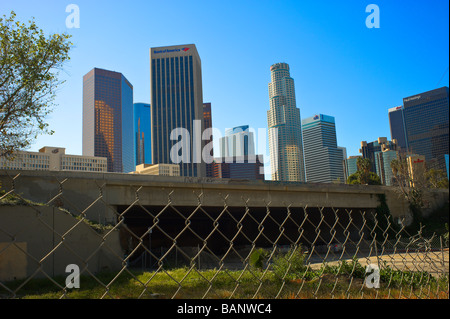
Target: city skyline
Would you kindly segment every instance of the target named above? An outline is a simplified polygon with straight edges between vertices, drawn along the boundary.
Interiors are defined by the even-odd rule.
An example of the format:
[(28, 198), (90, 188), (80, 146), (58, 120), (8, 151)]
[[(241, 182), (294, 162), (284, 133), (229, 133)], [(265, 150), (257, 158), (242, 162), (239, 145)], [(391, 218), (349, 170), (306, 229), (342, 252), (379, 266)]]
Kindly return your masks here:
[[(225, 13), (223, 18), (216, 13), (217, 5), (197, 11), (182, 3), (172, 13), (167, 6), (157, 3), (152, 9), (161, 15), (154, 14), (144, 37), (133, 22), (118, 18), (129, 16), (138, 21), (145, 10), (134, 10), (148, 5), (143, 2), (135, 2), (136, 6), (103, 2), (92, 4), (85, 1), (78, 1), (81, 17), (80, 29), (66, 29), (66, 4), (49, 6), (49, 1), (37, 4), (27, 1), (6, 1), (0, 3), (1, 15), (14, 10), (22, 22), (34, 16), (38, 25), (46, 32), (67, 32), (73, 35), (74, 48), (71, 61), (62, 76), (67, 82), (61, 88), (56, 101), (59, 104), (49, 118), (50, 127), (57, 132), (52, 136), (40, 136), (30, 150), (47, 145), (64, 145), (73, 154), (81, 154), (81, 76), (94, 67), (112, 70), (125, 74), (134, 86), (135, 102), (149, 103), (148, 48), (157, 46), (195, 42), (202, 57), (203, 65), (203, 99), (213, 103), (214, 125), (223, 132), (228, 128), (247, 123), (254, 128), (267, 127), (264, 111), (268, 108), (267, 97), (268, 67), (274, 63), (283, 62), (290, 64), (293, 70), (291, 76), (296, 79), (297, 104), (304, 115), (323, 113), (335, 116), (339, 145), (347, 148), (348, 156), (358, 155), (359, 141), (364, 140), (372, 141), (381, 135), (390, 138), (388, 110), (402, 103), (402, 98), (448, 85), (448, 29), (441, 26), (448, 25), (448, 2), (395, 4), (379, 1), (382, 26), (378, 29), (368, 29), (365, 24), (367, 2), (337, 4), (329, 3), (319, 8), (311, 4), (293, 4), (288, 2), (264, 9), (254, 1), (239, 6), (240, 10), (232, 10), (233, 6), (221, 7)], [(269, 32), (263, 21), (269, 17), (269, 12), (278, 11), (289, 12), (286, 17), (289, 28), (277, 28)], [(280, 34), (281, 41), (272, 46), (261, 40), (272, 33)], [(177, 17), (187, 17), (179, 20), (170, 18), (172, 25), (165, 24), (164, 31), (160, 28), (169, 12)], [(431, 46), (417, 46), (425, 37), (435, 45)], [(237, 52), (250, 54), (255, 59), (239, 59)], [(68, 126), (62, 121), (71, 111), (72, 125)], [(366, 126), (363, 121), (370, 115), (376, 125)], [(245, 28), (249, 21), (256, 22), (261, 28)], [(237, 21), (235, 25), (223, 24), (225, 17)], [(205, 18), (202, 23), (194, 23), (194, 17)], [(246, 70), (241, 80), (237, 74), (238, 70)], [(175, 33), (181, 25), (186, 25), (185, 30)], [(243, 115), (236, 117), (229, 115), (239, 111)], [(125, 37), (135, 30), (136, 36)], [(252, 12), (250, 16), (243, 15), (245, 11)], [(219, 34), (230, 34), (225, 39)], [(98, 35), (92, 35), (94, 29)], [(403, 41), (398, 41), (400, 34)]]

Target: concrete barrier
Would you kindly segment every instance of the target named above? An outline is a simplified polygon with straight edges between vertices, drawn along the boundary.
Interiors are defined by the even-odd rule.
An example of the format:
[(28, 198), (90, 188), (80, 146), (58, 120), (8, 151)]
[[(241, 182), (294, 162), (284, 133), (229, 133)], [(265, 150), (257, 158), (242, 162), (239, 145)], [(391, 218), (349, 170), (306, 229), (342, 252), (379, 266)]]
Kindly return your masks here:
[(26, 278), (32, 276), (36, 278), (46, 276), (67, 275), (65, 271), (68, 264), (75, 264), (79, 266), (81, 275), (86, 270), (95, 273), (103, 270), (116, 271), (122, 267), (123, 252), (120, 245), (119, 236), (119, 231), (113, 230), (107, 233), (99, 233), (86, 223), (55, 207), (37, 206), (30, 207), (22, 206), (0, 206), (0, 247), (0, 282)]

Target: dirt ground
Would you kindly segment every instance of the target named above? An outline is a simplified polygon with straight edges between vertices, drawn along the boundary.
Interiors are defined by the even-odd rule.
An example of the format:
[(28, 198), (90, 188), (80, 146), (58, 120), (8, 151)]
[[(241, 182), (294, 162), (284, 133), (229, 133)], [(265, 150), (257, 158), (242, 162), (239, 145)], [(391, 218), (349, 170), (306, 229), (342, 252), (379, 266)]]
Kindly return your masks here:
[[(381, 266), (385, 263), (389, 266), (396, 270), (407, 271), (412, 271), (416, 272), (421, 271), (426, 271), (433, 275), (438, 276), (445, 273), (449, 274), (449, 250), (447, 249), (441, 251), (419, 252), (407, 253), (385, 254), (378, 257), (377, 256), (367, 257), (357, 257), (357, 259), (361, 265), (365, 267), (370, 264)], [(310, 265), (312, 269), (318, 269), (324, 262), (323, 256), (313, 256), (310, 260)], [(324, 261), (329, 265), (337, 265), (339, 261), (335, 253)], [(340, 259), (346, 261), (351, 263), (351, 259)]]

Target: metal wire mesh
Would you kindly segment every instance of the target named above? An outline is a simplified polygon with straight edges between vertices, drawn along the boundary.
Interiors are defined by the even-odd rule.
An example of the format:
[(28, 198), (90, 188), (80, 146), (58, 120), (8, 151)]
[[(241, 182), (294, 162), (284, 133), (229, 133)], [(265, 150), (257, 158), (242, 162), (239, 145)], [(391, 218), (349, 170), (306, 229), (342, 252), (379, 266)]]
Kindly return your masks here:
[[(166, 199), (164, 204), (149, 204), (150, 188), (145, 185), (131, 185), (133, 200), (125, 205), (112, 205), (104, 193), (111, 185), (104, 181), (96, 181), (97, 192), (91, 201), (81, 207), (67, 186), (71, 178), (54, 179), (56, 188), (48, 193), (45, 200), (38, 202), (25, 198), (16, 184), (21, 178), (20, 174), (3, 172), (0, 199), (0, 298), (7, 298), (284, 298), (449, 298), (448, 280), (449, 268), (448, 238), (434, 234), (430, 237), (423, 236), (422, 228), (412, 235), (402, 220), (397, 221), (372, 209), (359, 209), (321, 206), (315, 207), (295, 203), (273, 206), (270, 201), (256, 204), (249, 194), (242, 194), (239, 203), (230, 203), (230, 196), (225, 192), (221, 194), (220, 205), (205, 204), (206, 194), (198, 187), (190, 193), (192, 205), (175, 204), (173, 198), (180, 189), (165, 187)], [(68, 271), (73, 266), (80, 273)]]

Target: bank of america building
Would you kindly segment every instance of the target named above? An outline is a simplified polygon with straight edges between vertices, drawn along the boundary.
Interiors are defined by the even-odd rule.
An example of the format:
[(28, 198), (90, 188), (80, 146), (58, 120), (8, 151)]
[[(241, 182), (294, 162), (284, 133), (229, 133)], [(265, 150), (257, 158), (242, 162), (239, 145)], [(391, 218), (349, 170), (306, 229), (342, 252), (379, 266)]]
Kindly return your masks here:
[[(201, 177), (206, 176), (206, 166), (202, 159), (201, 151), (206, 143), (200, 138), (204, 128), (203, 115), (202, 79), (201, 62), (195, 44), (175, 46), (155, 47), (150, 49), (150, 62), (151, 112), (152, 131), (151, 135), (152, 143), (151, 149), (152, 153), (152, 164), (164, 163), (171, 164), (176, 163), (171, 155), (172, 148), (180, 143), (184, 146), (180, 151), (185, 153), (180, 162), (180, 176), (196, 176)], [(189, 133), (189, 140), (183, 140), (179, 135), (177, 139), (171, 139), (171, 134), (177, 127)]]

